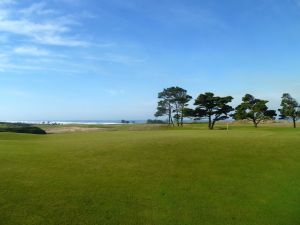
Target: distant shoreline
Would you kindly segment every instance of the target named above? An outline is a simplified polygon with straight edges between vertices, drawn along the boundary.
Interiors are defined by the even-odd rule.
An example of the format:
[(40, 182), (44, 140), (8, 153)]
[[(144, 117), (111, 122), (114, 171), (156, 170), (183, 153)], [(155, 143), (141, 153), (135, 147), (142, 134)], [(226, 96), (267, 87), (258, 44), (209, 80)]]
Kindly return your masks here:
[[(118, 125), (125, 124), (120, 121), (122, 120), (3, 120), (5, 121), (0, 121), (0, 122), (5, 123), (14, 123), (31, 124), (44, 125), (42, 124), (57, 125), (69, 125), (73, 124), (78, 125), (82, 124), (83, 125)], [(146, 120), (137, 120), (133, 121), (128, 121), (130, 125), (131, 124), (136, 123), (141, 124), (146, 123)]]
[[(21, 123), (19, 124), (40, 125), (115, 125), (134, 124), (147, 124), (147, 120), (126, 120), (126, 123), (122, 122), (122, 120), (2, 120), (0, 123), (12, 123), (16, 124)], [(183, 122), (188, 124), (191, 123), (205, 123), (208, 121), (206, 120), (195, 121), (191, 120), (186, 120)], [(219, 123), (236, 123), (234, 122), (243, 123), (247, 123), (247, 121), (242, 121), (226, 120)], [(290, 121), (273, 120), (275, 121), (267, 121), (264, 123), (287, 123)]]

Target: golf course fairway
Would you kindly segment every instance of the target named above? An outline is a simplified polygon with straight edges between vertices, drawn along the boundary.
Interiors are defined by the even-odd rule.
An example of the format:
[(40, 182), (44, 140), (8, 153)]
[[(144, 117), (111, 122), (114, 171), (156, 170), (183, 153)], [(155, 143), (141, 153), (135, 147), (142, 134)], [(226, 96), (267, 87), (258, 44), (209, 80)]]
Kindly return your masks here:
[(295, 225), (300, 224), (300, 130), (287, 127), (263, 127), (257, 128), (246, 126), (233, 127), (230, 131), (219, 129), (210, 131), (202, 127), (198, 129), (191, 127), (163, 129), (117, 130), (39, 135), (7, 133), (0, 133), (0, 224), (7, 225), (182, 225)]

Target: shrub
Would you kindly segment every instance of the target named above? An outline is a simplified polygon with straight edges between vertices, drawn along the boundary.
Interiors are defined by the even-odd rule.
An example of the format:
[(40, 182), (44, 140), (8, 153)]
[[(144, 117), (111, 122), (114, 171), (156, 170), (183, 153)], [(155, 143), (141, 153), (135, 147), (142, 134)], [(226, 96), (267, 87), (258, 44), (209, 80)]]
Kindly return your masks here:
[(38, 134), (46, 134), (46, 132), (42, 129), (38, 127), (27, 124), (15, 123), (1, 123), (0, 130), (0, 132), (8, 132), (21, 133)]

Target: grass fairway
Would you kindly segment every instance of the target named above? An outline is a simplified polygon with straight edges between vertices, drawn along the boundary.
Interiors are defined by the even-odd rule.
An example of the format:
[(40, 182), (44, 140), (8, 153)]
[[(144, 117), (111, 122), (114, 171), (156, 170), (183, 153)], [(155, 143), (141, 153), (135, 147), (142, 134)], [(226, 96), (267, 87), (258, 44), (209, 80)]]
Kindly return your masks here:
[(262, 127), (257, 129), (250, 127), (236, 127), (228, 132), (224, 130), (209, 131), (202, 128), (188, 127), (183, 129), (125, 130), (43, 135), (0, 133), (0, 224), (7, 225), (154, 225), (294, 225), (300, 224), (300, 130), (287, 127)]

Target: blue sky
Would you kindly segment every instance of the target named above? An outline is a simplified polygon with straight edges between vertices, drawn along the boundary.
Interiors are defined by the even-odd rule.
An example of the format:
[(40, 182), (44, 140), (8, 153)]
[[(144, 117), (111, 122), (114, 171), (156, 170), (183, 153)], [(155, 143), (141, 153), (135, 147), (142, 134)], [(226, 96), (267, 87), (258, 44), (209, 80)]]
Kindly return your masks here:
[(152, 118), (155, 111), (157, 93), (166, 87), (177, 85), (187, 89), (194, 98), (201, 92), (212, 91), (219, 95), (231, 95), (235, 98), (233, 105), (237, 104), (246, 92), (261, 98), (268, 99), (272, 108), (277, 109), (283, 92), (288, 92), (300, 101), (300, 1), (296, 0), (163, 0), (55, 0), (41, 1), (19, 0), (0, 0), (0, 99), (1, 105), (0, 120), (105, 119), (143, 119)]

